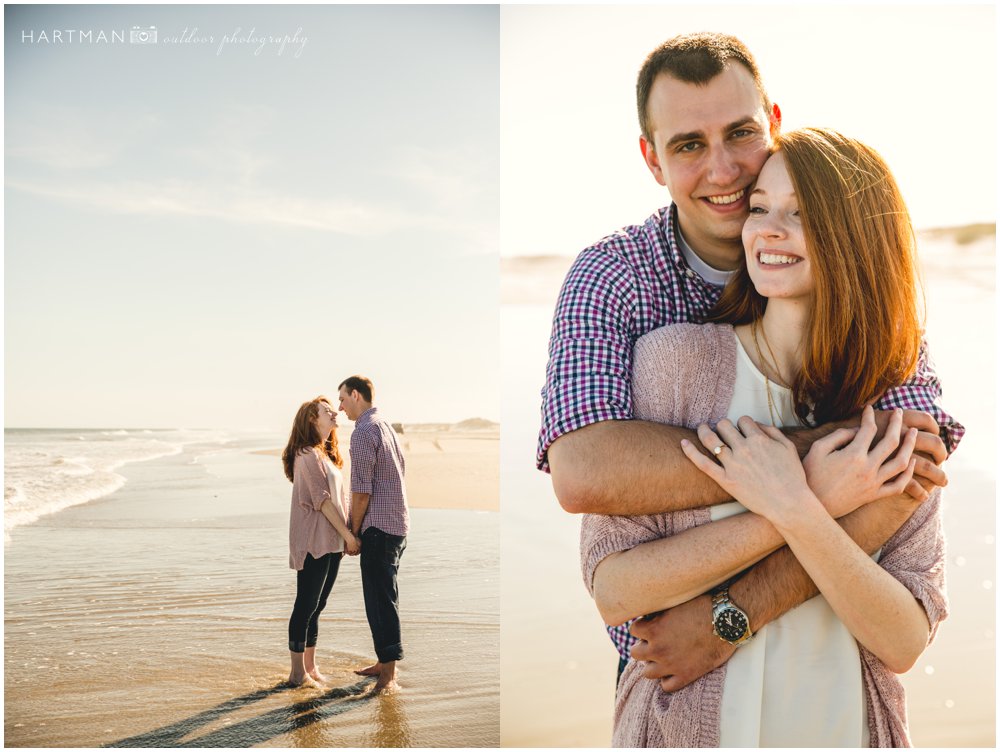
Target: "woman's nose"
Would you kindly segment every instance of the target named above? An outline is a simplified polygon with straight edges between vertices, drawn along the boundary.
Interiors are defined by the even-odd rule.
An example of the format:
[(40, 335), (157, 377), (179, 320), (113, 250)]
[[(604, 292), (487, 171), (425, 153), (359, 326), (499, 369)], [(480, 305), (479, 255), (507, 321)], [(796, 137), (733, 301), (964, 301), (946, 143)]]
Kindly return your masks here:
[(783, 237), (786, 233), (786, 229), (782, 221), (772, 215), (767, 216), (761, 224), (759, 230), (761, 234), (767, 237)]

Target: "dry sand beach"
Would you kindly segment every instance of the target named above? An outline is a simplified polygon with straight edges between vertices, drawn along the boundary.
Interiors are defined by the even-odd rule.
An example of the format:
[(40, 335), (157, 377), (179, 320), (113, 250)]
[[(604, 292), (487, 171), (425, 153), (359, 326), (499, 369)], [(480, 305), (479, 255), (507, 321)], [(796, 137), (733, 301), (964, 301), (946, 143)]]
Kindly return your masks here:
[(498, 425), (419, 426), (404, 435), (410, 474), (411, 532), (399, 575), (406, 659), (400, 664), (400, 692), (376, 697), (366, 693), (372, 683), (349, 672), (373, 657), (356, 559), (345, 559), (320, 626), (319, 663), (330, 681), (327, 690), (275, 688), (287, 675), (286, 625), (294, 595), (294, 573), (287, 566), (287, 524), (290, 487), (272, 453), (285, 437), (261, 434), (185, 444), (177, 453), (121, 467), (124, 485), (112, 493), (11, 528), (5, 550), (5, 745), (10, 746), (245, 746), (290, 747), (496, 746), (499, 742), (499, 522), (497, 510)]
[[(549, 331), (556, 295), (571, 258), (505, 258), (502, 269), (502, 357), (505, 392), (501, 465), (503, 477), (502, 684), (503, 698), (501, 736), (504, 746), (608, 746), (610, 739), (617, 657), (579, 575), (578, 519), (560, 511), (547, 476), (533, 469), (539, 417), (539, 391), (543, 383)], [(958, 452), (947, 462), (950, 483), (945, 493), (945, 524), (948, 543), (948, 588), (952, 612), (936, 639), (904, 679), (909, 699), (910, 728), (917, 747), (995, 747), (995, 518), (996, 484), (995, 227), (991, 225), (921, 234), (919, 240), (928, 304), (928, 340), (945, 390), (944, 404), (969, 430)]]

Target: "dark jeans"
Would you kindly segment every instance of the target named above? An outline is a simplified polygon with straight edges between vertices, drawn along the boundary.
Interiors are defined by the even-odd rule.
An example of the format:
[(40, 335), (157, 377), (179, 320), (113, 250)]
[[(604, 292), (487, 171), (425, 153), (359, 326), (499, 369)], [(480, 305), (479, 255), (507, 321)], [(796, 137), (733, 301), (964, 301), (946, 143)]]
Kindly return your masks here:
[(406, 546), (406, 537), (387, 534), (376, 527), (369, 527), (361, 535), (361, 571), (366, 613), (378, 661), (383, 663), (403, 659), (399, 613), (397, 578), (400, 558)]
[(318, 636), (318, 619), (326, 604), (338, 572), (343, 553), (327, 553), (317, 560), (307, 553), (303, 568), (297, 572), (297, 591), (295, 603), (288, 627), (289, 647), (290, 651), (298, 653), (304, 652), (306, 647), (315, 647)]

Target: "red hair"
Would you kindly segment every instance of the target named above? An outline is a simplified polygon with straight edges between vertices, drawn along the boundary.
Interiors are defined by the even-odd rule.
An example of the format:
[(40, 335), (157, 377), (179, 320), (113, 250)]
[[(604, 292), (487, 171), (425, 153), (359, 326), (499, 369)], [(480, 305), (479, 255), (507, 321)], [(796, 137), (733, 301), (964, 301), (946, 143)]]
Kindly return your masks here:
[[(870, 147), (831, 130), (808, 128), (784, 134), (777, 141), (797, 196), (805, 240), (815, 280), (815, 288), (801, 363), (791, 386), (796, 413), (804, 423), (811, 412), (814, 425), (851, 416), (914, 373), (919, 353), (922, 325), (918, 311), (915, 239), (909, 214), (896, 181), (882, 157)], [(707, 320), (748, 323), (762, 316), (767, 302), (753, 287), (744, 260)]]
[(320, 404), (324, 404), (332, 409), (332, 405), (327, 398), (321, 396), (302, 404), (296, 413), (288, 442), (282, 454), (282, 460), (286, 477), (293, 482), (294, 464), (295, 458), (302, 449), (317, 448), (332, 460), (337, 467), (343, 467), (343, 461), (339, 452), (338, 441), (335, 429), (326, 437), (321, 437), (316, 427)]

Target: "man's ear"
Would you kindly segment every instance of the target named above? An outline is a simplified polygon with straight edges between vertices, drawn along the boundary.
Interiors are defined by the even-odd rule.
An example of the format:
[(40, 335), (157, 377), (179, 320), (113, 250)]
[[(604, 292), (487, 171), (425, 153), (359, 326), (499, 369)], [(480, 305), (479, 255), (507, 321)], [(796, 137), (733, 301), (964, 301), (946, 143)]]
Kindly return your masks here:
[(659, 159), (654, 145), (643, 136), (640, 136), (640, 148), (645, 162), (652, 175), (660, 185), (664, 186), (666, 185)]
[(770, 124), (770, 133), (772, 140), (780, 133), (781, 119), (781, 112), (779, 106), (775, 103), (772, 107), (772, 111), (769, 118)]

